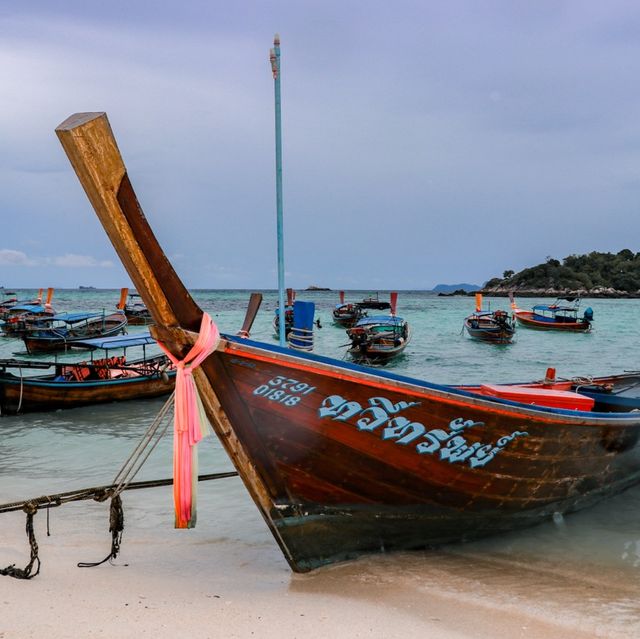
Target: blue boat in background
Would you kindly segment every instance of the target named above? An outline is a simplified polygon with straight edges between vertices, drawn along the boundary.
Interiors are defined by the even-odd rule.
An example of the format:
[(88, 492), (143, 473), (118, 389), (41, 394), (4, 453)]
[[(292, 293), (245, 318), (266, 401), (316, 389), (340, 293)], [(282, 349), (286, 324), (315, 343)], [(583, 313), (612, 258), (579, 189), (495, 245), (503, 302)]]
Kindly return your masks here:
[(58, 314), (53, 316), (40, 325), (35, 326), (24, 333), (23, 338), (27, 350), (30, 354), (44, 352), (64, 351), (74, 347), (81, 348), (87, 348), (80, 343), (90, 338), (102, 338), (117, 335), (126, 331), (127, 319), (123, 311), (119, 310), (108, 315), (103, 312), (73, 312)]
[(518, 322), (524, 327), (541, 330), (552, 330), (568, 332), (590, 332), (593, 319), (593, 311), (591, 307), (586, 308), (583, 315), (580, 319), (578, 313), (580, 300), (576, 298), (560, 298), (552, 304), (538, 304), (530, 311), (514, 308), (514, 314)]
[[(92, 351), (89, 360), (70, 363), (56, 361), (52, 362), (0, 359), (0, 414), (4, 415), (75, 407), (107, 402), (156, 397), (170, 393), (175, 385), (175, 369), (164, 353), (147, 356), (146, 347), (156, 343), (149, 333), (84, 340), (75, 345)], [(128, 362), (127, 348), (142, 348), (142, 357)], [(93, 357), (96, 350), (102, 351), (100, 358)]]

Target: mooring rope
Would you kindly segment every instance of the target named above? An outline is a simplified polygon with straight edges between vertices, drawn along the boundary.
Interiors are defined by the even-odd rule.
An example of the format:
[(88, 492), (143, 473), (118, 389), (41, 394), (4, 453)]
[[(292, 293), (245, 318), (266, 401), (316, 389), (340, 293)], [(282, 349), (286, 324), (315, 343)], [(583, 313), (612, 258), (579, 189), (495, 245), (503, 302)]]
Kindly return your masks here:
[[(30, 561), (24, 569), (16, 568), (14, 564), (0, 570), (0, 575), (9, 576), (20, 579), (30, 579), (36, 576), (40, 570), (40, 560), (38, 556), (38, 546), (35, 536), (33, 525), (33, 519), (38, 510), (44, 507), (47, 511), (47, 535), (49, 535), (48, 517), (50, 509), (68, 503), (91, 499), (98, 501), (104, 501), (119, 487), (115, 484), (103, 486), (87, 488), (57, 494), (40, 496), (32, 499), (8, 503), (0, 505), (0, 513), (13, 512), (23, 510), (26, 514), (26, 531), (31, 551)], [(121, 535), (124, 525), (121, 499), (118, 492), (112, 499), (110, 509), (109, 530), (112, 534), (112, 550), (103, 561), (91, 563), (84, 562), (78, 563), (79, 567), (87, 567), (96, 566), (116, 557), (120, 549)], [(165, 479), (130, 482), (119, 491), (143, 489), (173, 485), (173, 478)], [(198, 481), (205, 481), (235, 477), (239, 474), (234, 471), (198, 475)], [(37, 565), (36, 571), (32, 573), (33, 565)]]
[[(39, 574), (40, 570), (40, 560), (38, 554), (38, 545), (35, 536), (33, 525), (33, 518), (37, 511), (37, 507), (29, 501), (22, 505), (26, 515), (26, 532), (30, 546), (30, 561), (24, 569), (17, 568), (12, 564), (3, 569), (0, 569), (0, 575), (5, 576), (10, 576), (19, 579), (31, 579)], [(32, 573), (35, 564), (36, 570)]]
[[(160, 410), (134, 449), (118, 472), (110, 485), (82, 489), (15, 502), (0, 505), (0, 513), (23, 510), (27, 515), (26, 530), (31, 550), (30, 563), (23, 569), (16, 568), (14, 564), (0, 570), (0, 574), (21, 579), (31, 579), (40, 572), (40, 560), (38, 556), (38, 548), (33, 527), (33, 518), (39, 508), (47, 508), (47, 535), (49, 535), (49, 509), (70, 502), (91, 499), (100, 502), (110, 499), (109, 530), (112, 536), (110, 553), (99, 562), (79, 562), (77, 567), (94, 567), (116, 558), (120, 550), (124, 525), (124, 515), (120, 493), (126, 490), (148, 488), (175, 484), (173, 479), (133, 482), (133, 480), (168, 429), (170, 422), (167, 418), (174, 404), (174, 394), (172, 394)], [(238, 476), (236, 471), (197, 476), (197, 481), (203, 481)], [(35, 564), (36, 571), (32, 572)]]

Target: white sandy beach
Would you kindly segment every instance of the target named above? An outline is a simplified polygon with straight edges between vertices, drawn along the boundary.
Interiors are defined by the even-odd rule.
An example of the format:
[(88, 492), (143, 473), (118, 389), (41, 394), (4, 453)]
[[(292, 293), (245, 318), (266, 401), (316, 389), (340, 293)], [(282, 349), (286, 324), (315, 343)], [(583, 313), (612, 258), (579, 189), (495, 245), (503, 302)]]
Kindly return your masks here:
[[(115, 564), (80, 570), (75, 563), (102, 559), (109, 549), (106, 506), (85, 501), (51, 511), (51, 537), (46, 537), (46, 513), (36, 515), (36, 530), (42, 562), (41, 574), (31, 581), (0, 578), (2, 609), (0, 632), (1, 639), (95, 637), (212, 638), (285, 637), (290, 638), (341, 637), (528, 638), (588, 639), (592, 637), (637, 637), (640, 633), (636, 583), (624, 583), (605, 570), (583, 570), (572, 574), (570, 567), (488, 556), (478, 544), (435, 551), (371, 557), (297, 576), (291, 572), (238, 480), (231, 479), (224, 489), (237, 495), (233, 512), (215, 512), (215, 495), (221, 486), (203, 488), (197, 529), (179, 532), (171, 528), (170, 495), (166, 489), (124, 494), (125, 528), (122, 551)], [(24, 528), (24, 515), (15, 513), (0, 517), (0, 531), (3, 540), (0, 563), (22, 566), (28, 562), (28, 548)]]

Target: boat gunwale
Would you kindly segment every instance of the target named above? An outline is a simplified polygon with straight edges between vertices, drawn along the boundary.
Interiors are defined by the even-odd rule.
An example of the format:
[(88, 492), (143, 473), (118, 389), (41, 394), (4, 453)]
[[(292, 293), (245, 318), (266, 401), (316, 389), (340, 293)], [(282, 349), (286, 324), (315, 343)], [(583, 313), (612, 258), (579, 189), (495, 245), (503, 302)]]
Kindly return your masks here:
[[(61, 388), (87, 388), (96, 386), (102, 387), (144, 382), (154, 379), (162, 379), (159, 374), (155, 373), (152, 375), (144, 375), (140, 374), (133, 376), (117, 378), (94, 380), (70, 381), (72, 380), (43, 380), (35, 376), (29, 378), (25, 377), (21, 378), (14, 375), (10, 377), (0, 374), (0, 386), (6, 384), (30, 387)], [(177, 371), (166, 371), (169, 378), (174, 377)]]
[[(231, 355), (240, 347), (250, 358), (274, 361), (291, 360), (294, 368), (309, 369), (308, 364), (300, 363), (296, 364), (296, 360), (309, 361), (314, 362), (313, 373), (322, 374), (332, 373), (347, 380), (376, 387), (381, 387), (407, 394), (423, 394), (427, 391), (433, 394), (436, 400), (454, 404), (467, 403), (491, 412), (507, 412), (511, 415), (517, 414), (551, 423), (568, 422), (574, 425), (598, 427), (605, 426), (627, 427), (636, 424), (640, 427), (640, 413), (602, 413), (587, 411), (569, 410), (549, 407), (528, 405), (500, 398), (484, 397), (473, 392), (397, 374), (384, 370), (367, 368), (357, 364), (311, 353), (300, 352), (274, 345), (224, 334), (219, 349)], [(392, 388), (380, 383), (379, 377), (399, 385)], [(345, 368), (347, 372), (358, 373), (352, 380), (350, 375), (345, 375)], [(270, 356), (260, 355), (259, 351), (266, 351)]]

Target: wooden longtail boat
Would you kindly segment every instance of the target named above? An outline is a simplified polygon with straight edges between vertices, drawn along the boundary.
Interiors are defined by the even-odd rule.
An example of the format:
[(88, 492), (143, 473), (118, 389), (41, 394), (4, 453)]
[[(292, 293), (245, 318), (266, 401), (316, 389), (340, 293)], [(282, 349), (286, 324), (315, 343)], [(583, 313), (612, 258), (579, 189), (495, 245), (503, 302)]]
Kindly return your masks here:
[(518, 322), (524, 327), (542, 330), (549, 330), (569, 332), (587, 332), (591, 330), (591, 324), (593, 320), (593, 312), (590, 307), (585, 310), (582, 319), (577, 316), (579, 304), (579, 300), (572, 300), (572, 305), (562, 304), (560, 299), (550, 305), (543, 304), (534, 306), (530, 312), (520, 309), (515, 309), (514, 314)]
[[(20, 303), (16, 296), (15, 292), (11, 291), (3, 291), (4, 298), (0, 303), (0, 320), (4, 320), (6, 317), (6, 313), (15, 305)], [(34, 303), (34, 301), (30, 299), (29, 303)]]
[[(500, 388), (543, 389), (558, 392), (577, 394), (591, 399), (593, 403), (592, 410), (596, 412), (628, 412), (640, 409), (640, 373), (634, 372), (598, 377), (576, 377), (569, 379), (555, 379), (555, 369), (548, 369), (554, 373), (543, 380), (528, 383), (504, 385)], [(478, 391), (480, 387), (462, 387), (468, 390)]]
[(346, 331), (351, 343), (348, 352), (352, 359), (357, 362), (367, 364), (379, 364), (388, 362), (402, 353), (410, 341), (411, 337), (411, 332), (408, 322), (402, 318), (391, 315), (366, 317), (357, 322), (355, 326)]
[(465, 318), (464, 322), (464, 326), (471, 338), (482, 341), (498, 344), (506, 344), (511, 342), (515, 334), (515, 323), (513, 318), (505, 310), (482, 310), (482, 294), (476, 293), (476, 309), (473, 314)]
[(367, 314), (361, 306), (356, 303), (345, 303), (344, 291), (340, 291), (339, 294), (340, 303), (335, 307), (332, 314), (334, 322), (339, 325), (348, 328), (353, 326)]
[[(0, 304), (0, 319), (5, 321), (8, 319), (10, 311), (17, 306), (38, 306), (42, 305), (42, 301), (43, 289), (39, 289), (37, 297), (27, 300), (18, 300), (14, 291), (4, 291), (5, 299)], [(54, 289), (49, 289), (49, 293), (47, 303), (50, 302), (50, 298)]]
[(54, 289), (49, 288), (47, 298), (43, 305), (41, 296), (37, 303), (23, 304), (18, 304), (10, 308), (6, 313), (4, 322), (2, 324), (2, 330), (6, 336), (15, 337), (19, 337), (35, 326), (39, 322), (46, 321), (52, 318), (56, 313), (51, 304)]
[[(0, 360), (0, 414), (4, 415), (82, 406), (123, 400), (149, 398), (169, 394), (175, 386), (175, 372), (167, 357), (163, 354), (127, 361), (126, 349), (156, 343), (149, 334), (95, 339), (84, 342), (83, 347), (90, 349), (100, 349), (106, 353), (104, 357), (73, 363), (32, 361), (5, 359)], [(125, 355), (109, 358), (109, 352), (115, 349), (125, 349)], [(42, 371), (34, 376), (32, 370)]]
[(64, 351), (74, 348), (86, 348), (80, 344), (87, 339), (113, 336), (125, 332), (127, 324), (127, 318), (121, 310), (109, 315), (102, 313), (65, 313), (56, 315), (50, 318), (46, 327), (35, 327), (28, 330), (23, 334), (22, 338), (29, 353)]
[(495, 311), (486, 311), (476, 312), (464, 319), (464, 325), (470, 337), (474, 339), (486, 342), (498, 344), (506, 344), (511, 342), (515, 334), (515, 327), (513, 321), (505, 311), (499, 310)]
[[(293, 570), (302, 571), (364, 553), (413, 548), (493, 534), (535, 524), (553, 515), (581, 509), (640, 481), (640, 415), (636, 413), (601, 414), (536, 407), (483, 396), (337, 360), (225, 335), (217, 348), (193, 374), (210, 421)], [(195, 340), (203, 315), (163, 254), (138, 203), (105, 114), (72, 115), (56, 131), (106, 231), (157, 324), (151, 330), (177, 357), (183, 357)]]
[(383, 364), (403, 353), (411, 338), (411, 330), (407, 321), (402, 318), (396, 316), (397, 298), (397, 292), (391, 292), (391, 302), (387, 304), (391, 311), (389, 315), (366, 316), (361, 319), (351, 328), (346, 331), (351, 343), (348, 352), (352, 359), (358, 363), (371, 364)]
[(376, 292), (375, 297), (371, 295), (360, 302), (357, 302), (356, 305), (363, 309), (384, 310), (388, 310), (392, 307), (390, 303), (379, 299), (379, 294)]
[(146, 326), (152, 324), (153, 320), (149, 311), (137, 293), (129, 293), (128, 288), (122, 288), (120, 300), (116, 308), (123, 311), (127, 319), (128, 325), (139, 326)]

